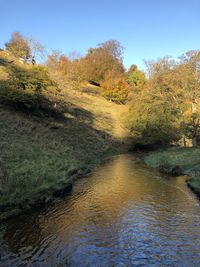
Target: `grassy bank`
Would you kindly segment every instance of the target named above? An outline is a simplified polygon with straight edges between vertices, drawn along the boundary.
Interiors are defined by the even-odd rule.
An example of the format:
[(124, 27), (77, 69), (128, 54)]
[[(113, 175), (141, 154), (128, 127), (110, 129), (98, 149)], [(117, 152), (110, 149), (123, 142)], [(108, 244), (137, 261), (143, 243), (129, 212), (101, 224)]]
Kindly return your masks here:
[[(126, 134), (121, 126), (120, 119), (121, 114), (126, 108), (107, 101), (101, 96), (97, 87), (86, 85), (72, 89), (65, 88), (60, 92), (51, 87), (46, 89), (40, 94), (35, 94), (32, 90), (17, 88), (8, 75), (10, 70), (15, 73), (27, 72), (27, 77), (30, 77), (29, 66), (19, 66), (4, 58), (0, 62), (2, 66), (0, 78), (0, 185), (0, 219), (4, 218), (12, 214), (18, 213), (22, 210), (43, 202), (50, 202), (60, 194), (68, 190), (78, 176), (84, 175), (98, 163), (109, 156), (122, 152), (125, 148), (121, 141), (125, 139)], [(30, 81), (34, 86), (36, 78)]]
[(193, 191), (199, 195), (200, 195), (200, 149), (198, 148), (182, 148), (178, 147), (180, 148), (171, 148), (165, 151), (156, 152), (152, 153), (146, 157), (145, 158), (145, 163), (150, 166), (156, 168), (161, 169), (159, 170), (167, 172), (170, 174), (176, 174), (182, 173), (186, 174), (190, 177), (187, 181), (188, 185)]
[(14, 208), (15, 212), (41, 201), (47, 201), (52, 198), (55, 192), (71, 184), (78, 175), (84, 174), (103, 159), (109, 156), (120, 152), (120, 148), (117, 148), (116, 143), (108, 136), (104, 139), (101, 132), (76, 121), (69, 121), (64, 123), (46, 122), (38, 121), (34, 118), (27, 118), (20, 114), (4, 110), (0, 114), (0, 133), (1, 139), (0, 146), (1, 150), (0, 163), (1, 175), (0, 204), (2, 217)]

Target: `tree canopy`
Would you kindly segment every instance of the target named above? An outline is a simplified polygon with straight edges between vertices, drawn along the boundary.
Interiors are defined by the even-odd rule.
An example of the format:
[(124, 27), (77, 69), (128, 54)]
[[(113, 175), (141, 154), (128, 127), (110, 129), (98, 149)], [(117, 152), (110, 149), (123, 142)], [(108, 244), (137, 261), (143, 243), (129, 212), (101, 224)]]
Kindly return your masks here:
[(15, 56), (21, 58), (26, 61), (31, 57), (31, 50), (29, 45), (25, 38), (18, 32), (13, 32), (11, 36), (11, 38), (9, 42), (5, 43), (6, 50), (7, 50), (13, 54)]
[(87, 55), (83, 58), (82, 62), (85, 70), (85, 77), (87, 80), (99, 83), (104, 80), (105, 80), (106, 73), (110, 71), (114, 71), (117, 75), (118, 74), (124, 73), (125, 70), (122, 62), (123, 56), (123, 48), (118, 41), (114, 40), (110, 40), (100, 44), (95, 48), (90, 48), (88, 51)]
[(199, 104), (200, 88), (200, 51), (191, 51), (181, 56), (177, 62), (168, 57), (154, 61), (148, 62), (148, 66), (149, 76), (142, 91), (134, 95), (128, 116), (127, 124), (133, 136), (141, 143), (169, 143), (174, 142), (185, 136), (191, 138), (193, 141), (193, 145), (196, 145), (196, 139), (198, 134), (200, 122)]

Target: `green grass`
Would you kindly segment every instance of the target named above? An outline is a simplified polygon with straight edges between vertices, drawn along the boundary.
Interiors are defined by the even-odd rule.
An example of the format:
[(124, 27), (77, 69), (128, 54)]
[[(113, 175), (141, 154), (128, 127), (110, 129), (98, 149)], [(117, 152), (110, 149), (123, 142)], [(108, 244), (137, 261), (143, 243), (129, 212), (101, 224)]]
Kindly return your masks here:
[(145, 161), (147, 165), (154, 167), (159, 167), (163, 162), (167, 162), (169, 165), (173, 165), (173, 166), (177, 165), (184, 169), (185, 170), (189, 169), (200, 163), (200, 149), (198, 148), (183, 148), (179, 147), (181, 148), (171, 148), (165, 151), (156, 152), (151, 154), (145, 158)]
[(101, 135), (101, 132), (94, 129), (91, 126), (81, 122), (77, 119), (72, 119), (57, 123), (52, 120), (35, 119), (16, 112), (6, 110), (1, 108), (0, 115), (0, 137), (1, 135), (0, 147), (1, 152), (0, 159), (0, 206), (18, 206), (27, 205), (41, 198), (48, 198), (54, 191), (59, 189), (68, 183), (71, 183), (71, 174), (75, 170), (84, 170), (89, 169), (107, 156), (117, 153), (117, 147), (108, 135), (105, 140)]
[(189, 175), (190, 179), (188, 179), (187, 183), (195, 192), (199, 194), (200, 192), (200, 148), (184, 148), (178, 147), (180, 148), (171, 148), (165, 151), (156, 152), (152, 153), (146, 157), (145, 158), (144, 160), (146, 164), (152, 167), (157, 168), (162, 165), (167, 167), (167, 168), (171, 169), (176, 166), (178, 166), (182, 169), (183, 169), (185, 173)]

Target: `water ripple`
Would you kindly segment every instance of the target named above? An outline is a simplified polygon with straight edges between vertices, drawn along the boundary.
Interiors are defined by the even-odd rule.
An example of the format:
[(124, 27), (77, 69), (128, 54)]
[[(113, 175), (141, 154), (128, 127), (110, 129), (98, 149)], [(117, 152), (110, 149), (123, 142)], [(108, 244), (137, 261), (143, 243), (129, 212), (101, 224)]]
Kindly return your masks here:
[(1, 250), (0, 266), (4, 267), (33, 266), (37, 267), (62, 266), (82, 267), (91, 266), (177, 266), (185, 267), (200, 266), (200, 209), (199, 202), (186, 186), (183, 177), (174, 178), (164, 176), (138, 162), (132, 155), (122, 155), (96, 169), (90, 176), (77, 181), (72, 194), (68, 196), (62, 201), (44, 211), (40, 211), (25, 215), (5, 223)]

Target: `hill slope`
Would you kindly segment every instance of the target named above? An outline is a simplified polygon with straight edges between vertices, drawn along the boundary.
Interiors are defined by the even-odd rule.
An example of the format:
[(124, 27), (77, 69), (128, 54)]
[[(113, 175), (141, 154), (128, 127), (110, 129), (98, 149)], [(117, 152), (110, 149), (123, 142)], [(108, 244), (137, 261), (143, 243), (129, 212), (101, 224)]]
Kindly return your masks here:
[[(60, 193), (65, 192), (67, 187), (72, 184), (73, 180), (78, 176), (82, 175), (103, 159), (111, 155), (118, 153), (128, 147), (121, 144), (126, 142), (127, 133), (121, 125), (120, 118), (122, 113), (126, 111), (126, 106), (122, 106), (109, 102), (102, 97), (98, 91), (102, 89), (89, 85), (85, 85), (80, 88), (72, 89), (65, 89), (60, 92), (54, 90), (50, 87), (38, 96), (28, 91), (14, 88), (11, 82), (10, 69), (18, 73), (22, 70), (29, 72), (33, 67), (21, 64), (3, 52), (0, 52), (0, 148), (1, 152), (0, 157), (0, 202), (1, 218), (19, 211), (41, 202), (49, 202)], [(28, 98), (28, 105), (26, 102)]]

